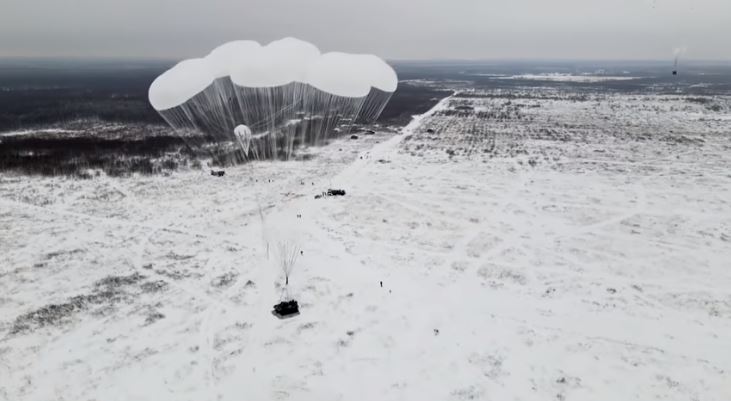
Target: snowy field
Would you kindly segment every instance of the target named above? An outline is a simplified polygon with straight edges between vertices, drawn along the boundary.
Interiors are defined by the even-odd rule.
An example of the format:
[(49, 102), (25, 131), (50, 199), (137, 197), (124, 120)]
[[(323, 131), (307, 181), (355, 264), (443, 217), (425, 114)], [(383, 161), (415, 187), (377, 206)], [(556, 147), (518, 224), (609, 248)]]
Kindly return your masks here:
[(565, 82), (593, 83), (611, 81), (621, 81), (637, 79), (637, 77), (625, 76), (617, 76), (595, 75), (588, 74), (578, 75), (559, 73), (545, 73), (543, 74), (527, 74), (499, 77), (499, 79), (520, 80), (537, 80), (542, 81)]
[[(496, 93), (472, 91), (449, 97), (395, 136), (385, 133), (335, 141), (326, 147), (310, 149), (313, 159), (290, 162), (261, 162), (229, 169), (221, 179), (193, 169), (166, 175), (81, 180), (0, 174), (0, 399), (7, 400), (552, 400), (731, 400), (731, 100), (723, 97), (696, 99), (679, 96), (515, 94), (508, 99)], [(285, 237), (300, 240), (303, 250), (290, 281), (291, 292), (301, 302), (301, 316), (280, 321), (269, 313), (281, 295), (282, 275), (263, 243)], [(314, 200), (314, 195), (328, 188), (344, 188), (348, 195)]]

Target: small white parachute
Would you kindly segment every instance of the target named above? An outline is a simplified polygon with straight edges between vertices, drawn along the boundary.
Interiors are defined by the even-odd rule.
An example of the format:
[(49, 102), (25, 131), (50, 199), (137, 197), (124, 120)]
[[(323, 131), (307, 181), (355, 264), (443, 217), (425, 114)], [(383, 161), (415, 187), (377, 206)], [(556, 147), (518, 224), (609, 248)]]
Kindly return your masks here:
[(252, 132), (247, 126), (243, 125), (239, 125), (234, 129), (234, 133), (241, 147), (245, 154), (247, 154), (249, 149), (252, 137)]

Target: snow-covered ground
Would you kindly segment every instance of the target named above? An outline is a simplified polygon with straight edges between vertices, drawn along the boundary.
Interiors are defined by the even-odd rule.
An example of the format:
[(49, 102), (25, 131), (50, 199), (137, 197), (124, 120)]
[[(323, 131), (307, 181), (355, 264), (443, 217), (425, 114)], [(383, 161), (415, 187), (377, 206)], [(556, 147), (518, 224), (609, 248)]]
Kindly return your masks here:
[[(227, 170), (223, 179), (198, 171), (120, 179), (101, 177), (88, 180), (0, 175), (0, 399), (13, 400), (421, 400), (512, 399), (535, 400), (731, 400), (731, 138), (728, 127), (728, 99), (713, 99), (718, 108), (676, 97), (615, 95), (579, 100), (549, 96), (503, 99), (473, 94), (446, 99), (393, 138), (386, 133), (340, 140), (315, 150), (310, 161), (256, 163)], [(303, 250), (290, 281), (290, 292), (301, 302), (301, 316), (280, 321), (269, 313), (280, 296), (283, 279), (274, 254), (265, 252), (264, 239), (275, 245), (280, 238), (298, 239)], [(329, 187), (347, 189), (345, 197), (312, 198)]]
[(29, 135), (58, 134), (74, 134), (82, 132), (77, 130), (57, 129), (41, 129), (39, 130), (21, 130), (4, 132), (0, 132), (0, 137), (6, 137), (21, 136)]
[[(558, 73), (544, 73), (542, 74), (525, 74), (506, 76), (498, 76), (497, 79), (522, 80), (535, 80), (559, 82), (568, 82), (591, 83), (613, 81), (624, 81), (637, 79), (637, 77), (627, 76), (616, 76), (602, 75), (582, 74), (578, 75), (574, 74)], [(477, 74), (484, 76), (490, 74)]]

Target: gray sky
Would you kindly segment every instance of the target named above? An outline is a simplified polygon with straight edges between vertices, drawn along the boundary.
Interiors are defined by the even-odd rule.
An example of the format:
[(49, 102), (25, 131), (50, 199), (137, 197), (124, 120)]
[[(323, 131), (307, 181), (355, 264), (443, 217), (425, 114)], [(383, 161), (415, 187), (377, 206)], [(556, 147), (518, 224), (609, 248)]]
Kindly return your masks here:
[(369, 52), (391, 59), (516, 59), (662, 59), (671, 58), (674, 48), (687, 47), (686, 58), (731, 60), (731, 0), (0, 0), (0, 57), (130, 57), (181, 58), (202, 56), (218, 44), (235, 39), (252, 39), (265, 42), (287, 36), (293, 36), (310, 41), (325, 51)]

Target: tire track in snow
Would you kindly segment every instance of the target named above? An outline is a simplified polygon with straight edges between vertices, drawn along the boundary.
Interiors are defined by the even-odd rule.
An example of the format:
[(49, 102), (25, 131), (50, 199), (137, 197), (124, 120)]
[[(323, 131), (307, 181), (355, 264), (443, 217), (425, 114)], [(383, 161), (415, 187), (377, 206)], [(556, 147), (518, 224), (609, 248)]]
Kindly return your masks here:
[[(72, 212), (15, 201), (0, 198), (0, 204), (26, 209), (32, 209), (61, 216), (65, 216), (100, 222), (117, 226), (139, 228), (149, 230), (146, 235), (140, 238), (136, 247), (126, 258), (132, 268), (139, 273), (148, 276), (153, 276), (167, 283), (172, 287), (190, 296), (192, 302), (202, 302), (207, 306), (206, 310), (217, 309), (225, 311), (236, 308), (236, 304), (230, 304), (225, 300), (218, 299), (203, 292), (177, 282), (164, 275), (143, 267), (144, 254), (150, 240), (159, 230), (192, 236), (198, 238), (212, 239), (210, 235), (180, 230), (154, 224), (131, 222), (116, 218), (109, 218), (94, 216), (76, 212)], [(204, 353), (208, 350), (206, 357), (210, 362), (209, 367), (206, 371), (208, 379), (204, 381), (209, 384), (209, 389), (213, 389), (215, 384), (213, 378), (213, 363), (215, 356), (212, 349), (210, 329), (206, 326), (202, 331), (207, 335), (204, 344), (208, 345), (202, 349)], [(204, 324), (210, 322), (210, 315), (203, 314)]]

